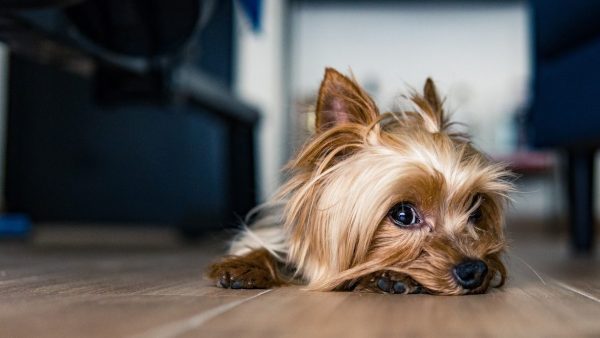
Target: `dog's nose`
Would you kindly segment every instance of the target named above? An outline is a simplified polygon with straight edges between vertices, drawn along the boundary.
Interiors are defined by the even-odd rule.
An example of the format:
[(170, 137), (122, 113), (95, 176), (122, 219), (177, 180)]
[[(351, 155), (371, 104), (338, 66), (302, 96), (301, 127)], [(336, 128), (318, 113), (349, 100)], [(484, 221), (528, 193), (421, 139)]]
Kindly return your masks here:
[(487, 265), (483, 261), (479, 260), (468, 260), (460, 263), (453, 268), (453, 274), (456, 280), (463, 288), (468, 289), (474, 289), (478, 287), (482, 284), (484, 280), (488, 270)]

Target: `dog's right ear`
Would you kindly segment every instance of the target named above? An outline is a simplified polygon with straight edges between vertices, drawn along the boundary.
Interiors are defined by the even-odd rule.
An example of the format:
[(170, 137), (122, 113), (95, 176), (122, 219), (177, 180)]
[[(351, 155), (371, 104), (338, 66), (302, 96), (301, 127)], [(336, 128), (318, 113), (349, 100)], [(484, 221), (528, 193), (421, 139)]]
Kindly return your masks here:
[(341, 74), (333, 68), (326, 68), (324, 78), (321, 84), (317, 101), (316, 110), (316, 128), (317, 132), (321, 132), (341, 124), (348, 123), (356, 123), (364, 125), (370, 124), (377, 118), (378, 112), (377, 108), (370, 96), (353, 80)]
[(424, 97), (427, 102), (430, 106), (433, 111), (438, 114), (442, 114), (443, 109), (442, 108), (442, 103), (435, 85), (431, 78), (427, 78), (424, 87)]

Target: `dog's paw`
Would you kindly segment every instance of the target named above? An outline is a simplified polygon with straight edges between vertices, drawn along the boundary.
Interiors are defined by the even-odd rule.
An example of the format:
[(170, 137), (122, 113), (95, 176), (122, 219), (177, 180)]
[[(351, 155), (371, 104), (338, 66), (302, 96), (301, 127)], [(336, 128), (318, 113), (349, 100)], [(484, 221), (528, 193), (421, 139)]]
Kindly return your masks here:
[(274, 284), (268, 271), (257, 268), (233, 267), (220, 267), (218, 273), (217, 271), (218, 276), (216, 279), (217, 286), (226, 289), (267, 289), (274, 286)]
[(379, 271), (363, 277), (355, 283), (353, 290), (363, 292), (372, 292), (396, 294), (412, 294), (423, 293), (424, 289), (410, 277), (404, 274), (392, 271)]
[(216, 281), (216, 285), (221, 288), (240, 289), (261, 289), (270, 288), (277, 285), (271, 276), (270, 272), (260, 267), (251, 266), (237, 263), (238, 262), (224, 262), (222, 263), (218, 263), (213, 266), (211, 275)]
[(235, 289), (265, 289), (284, 284), (277, 274), (277, 262), (264, 250), (259, 250), (244, 256), (232, 256), (224, 258), (222, 261), (214, 264), (209, 267), (208, 276), (215, 281), (217, 287)]

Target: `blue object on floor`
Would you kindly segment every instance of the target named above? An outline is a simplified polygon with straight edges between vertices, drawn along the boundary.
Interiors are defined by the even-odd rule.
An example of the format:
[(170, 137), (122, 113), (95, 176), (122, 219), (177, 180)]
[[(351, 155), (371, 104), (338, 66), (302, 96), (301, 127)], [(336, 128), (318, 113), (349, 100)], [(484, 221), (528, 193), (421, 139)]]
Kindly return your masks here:
[(0, 238), (25, 238), (30, 233), (31, 229), (31, 223), (29, 217), (23, 214), (0, 214)]

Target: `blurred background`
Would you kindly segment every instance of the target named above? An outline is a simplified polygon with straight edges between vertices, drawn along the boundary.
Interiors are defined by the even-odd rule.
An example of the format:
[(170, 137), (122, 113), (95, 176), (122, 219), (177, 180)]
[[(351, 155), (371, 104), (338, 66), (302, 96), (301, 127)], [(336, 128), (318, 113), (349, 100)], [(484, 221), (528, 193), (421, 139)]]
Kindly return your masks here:
[(152, 231), (187, 239), (234, 226), (254, 204), (266, 200), (283, 180), (281, 168), (311, 132), (314, 116), (310, 114), (325, 66), (332, 66), (345, 73), (352, 72), (383, 110), (398, 108), (400, 95), (413, 88), (420, 90), (428, 75), (435, 80), (453, 119), (468, 124), (475, 143), (497, 160), (507, 162), (518, 175), (519, 190), (509, 211), (508, 231), (536, 236), (561, 236), (577, 253), (591, 253), (594, 241), (594, 220), (600, 209), (593, 196), (598, 184), (595, 180), (595, 150), (600, 140), (600, 107), (595, 77), (600, 74), (600, 27), (596, 21), (600, 8), (597, 1), (439, 0), (435, 1), (287, 0), (168, 0), (0, 0), (0, 96), (1, 202), (0, 237), (51, 240), (55, 229), (76, 237), (88, 230), (87, 239), (115, 240), (115, 229), (125, 229), (138, 240)]

